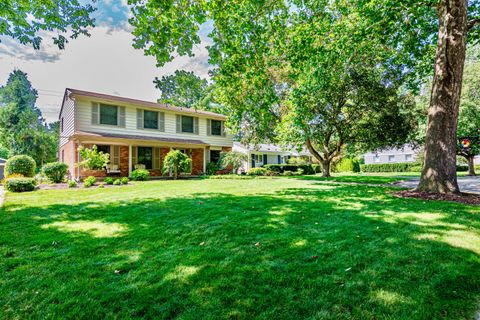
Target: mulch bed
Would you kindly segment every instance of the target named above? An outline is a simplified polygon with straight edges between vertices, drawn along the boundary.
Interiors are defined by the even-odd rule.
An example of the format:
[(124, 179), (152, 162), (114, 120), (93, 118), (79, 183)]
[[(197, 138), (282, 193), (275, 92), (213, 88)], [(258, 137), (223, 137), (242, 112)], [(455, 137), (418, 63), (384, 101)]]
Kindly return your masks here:
[(480, 205), (480, 195), (476, 194), (467, 193), (453, 194), (440, 194), (432, 193), (420, 192), (409, 190), (401, 191), (391, 193), (395, 196), (402, 198), (414, 198), (421, 199), (429, 201), (448, 201), (455, 202), (472, 205)]

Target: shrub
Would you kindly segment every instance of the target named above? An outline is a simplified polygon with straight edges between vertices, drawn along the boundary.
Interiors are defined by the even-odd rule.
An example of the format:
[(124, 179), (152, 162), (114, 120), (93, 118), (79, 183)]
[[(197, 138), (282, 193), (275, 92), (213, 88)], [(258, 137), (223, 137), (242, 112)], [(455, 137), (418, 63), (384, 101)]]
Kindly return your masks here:
[(248, 161), (248, 157), (246, 154), (236, 151), (232, 151), (230, 152), (222, 152), (221, 155), (220, 161), (221, 165), (225, 168), (231, 167), (232, 169), (232, 173), (236, 173), (239, 169), (244, 163), (244, 162)]
[(269, 164), (262, 166), (265, 168), (272, 171), (277, 172), (275, 173), (281, 174), (285, 171), (289, 171), (296, 172), (300, 169), (303, 170), (303, 174), (307, 175), (311, 175), (317, 173), (319, 169), (319, 165), (305, 164), (301, 165), (291, 164)]
[(422, 166), (418, 165), (414, 165), (416, 166), (413, 166), (410, 168), (411, 172), (421, 172), (422, 170)]
[(97, 186), (100, 188), (104, 188), (105, 184), (104, 186), (104, 183), (101, 183)]
[(74, 180), (69, 180), (67, 183), (69, 188), (73, 188), (77, 187), (77, 182)]
[(121, 184), (128, 184), (129, 180), (128, 177), (122, 177), (121, 180)]
[(344, 158), (335, 166), (333, 171), (338, 172), (360, 172), (360, 164), (358, 160), (353, 158)]
[(251, 168), (248, 172), (247, 174), (250, 176), (262, 176), (267, 175), (268, 170), (265, 168)]
[(130, 177), (131, 175), (131, 179), (135, 181), (145, 181), (149, 179), (150, 173), (148, 170), (144, 169), (137, 169), (133, 171), (132, 170)]
[(300, 168), (296, 171), (297, 176), (298, 175), (303, 175), (304, 174), (304, 170)]
[(294, 174), (295, 173), (289, 170), (285, 170), (282, 174), (282, 175), (287, 176), (293, 176)]
[(121, 185), (121, 183), (120, 179), (115, 179), (113, 183), (113, 185)]
[(35, 190), (36, 182), (34, 178), (24, 177), (18, 177), (14, 178), (10, 177), (5, 181), (5, 189), (11, 192), (22, 192), (31, 191)]
[(8, 159), (5, 165), (5, 176), (8, 177), (14, 174), (20, 174), (26, 177), (34, 177), (36, 168), (36, 164), (33, 158), (25, 155), (18, 155)]
[(104, 182), (108, 185), (112, 185), (114, 180), (112, 180), (114, 179), (110, 177), (106, 177), (104, 180)]
[(42, 168), (42, 172), (51, 182), (55, 183), (59, 183), (63, 181), (65, 176), (66, 175), (68, 170), (68, 166), (64, 163), (58, 162), (52, 162), (54, 163), (49, 163), (45, 164)]
[(416, 166), (418, 166), (418, 164), (411, 162), (409, 163), (398, 163), (376, 164), (372, 164), (362, 165), (361, 167), (361, 171), (364, 172), (411, 172), (412, 168)]
[(187, 172), (190, 168), (192, 161), (187, 155), (178, 150), (172, 150), (165, 156), (163, 164), (163, 173), (166, 174), (172, 171), (174, 179), (177, 179), (179, 174), (182, 172)]
[(307, 164), (307, 160), (301, 157), (293, 157), (289, 159), (288, 159), (287, 163), (293, 165), (305, 165)]
[(460, 172), (464, 172), (468, 171), (468, 165), (461, 164), (457, 164), (456, 167), (456, 171)]
[(90, 149), (82, 146), (78, 149), (82, 160), (79, 165), (91, 170), (102, 170), (106, 167), (109, 162), (109, 153), (105, 154), (102, 152), (97, 150), (97, 146), (95, 145)]
[(96, 178), (92, 176), (87, 177), (84, 181), (84, 187), (87, 188), (92, 186), (95, 185), (96, 181)]
[(213, 162), (209, 162), (207, 165), (206, 170), (206, 174), (208, 175), (212, 175), (216, 174), (216, 172), (220, 169), (217, 163)]

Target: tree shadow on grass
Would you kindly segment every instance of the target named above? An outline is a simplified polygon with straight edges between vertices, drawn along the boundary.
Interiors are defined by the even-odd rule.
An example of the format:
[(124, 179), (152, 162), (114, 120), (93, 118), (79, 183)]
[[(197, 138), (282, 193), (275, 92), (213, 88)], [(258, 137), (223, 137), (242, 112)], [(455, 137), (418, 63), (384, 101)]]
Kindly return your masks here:
[(378, 188), (320, 184), (303, 189), (287, 188), (275, 193), (239, 196), (225, 193), (201, 193), (179, 198), (151, 198), (108, 203), (96, 202), (40, 207), (11, 203), (0, 216), (0, 307), (6, 318), (164, 318), (201, 319), (205, 318), (344, 319), (459, 319), (472, 317), (480, 291), (480, 254), (479, 213), (476, 208), (446, 203), (431, 203), (427, 208), (422, 201), (394, 198)]

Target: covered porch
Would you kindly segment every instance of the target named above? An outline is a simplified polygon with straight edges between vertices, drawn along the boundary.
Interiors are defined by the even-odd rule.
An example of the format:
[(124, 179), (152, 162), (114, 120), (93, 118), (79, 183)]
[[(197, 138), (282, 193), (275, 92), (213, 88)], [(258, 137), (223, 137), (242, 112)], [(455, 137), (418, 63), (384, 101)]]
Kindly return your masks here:
[[(189, 171), (182, 174), (187, 175), (196, 176), (205, 172), (206, 167), (210, 152), (210, 146), (202, 141), (198, 140), (171, 138), (161, 138), (145, 136), (139, 136), (84, 132), (77, 132), (72, 139), (73, 147), (75, 151), (75, 165), (71, 168), (70, 173), (73, 179), (82, 179), (88, 176), (95, 176), (101, 178), (108, 176), (116, 176), (120, 177), (129, 176), (134, 169), (145, 169), (149, 171), (151, 176), (156, 177), (164, 176), (162, 169), (163, 161), (166, 155), (172, 150), (180, 150), (193, 160)], [(95, 144), (99, 151), (110, 154), (110, 162), (105, 170), (88, 170), (77, 165), (82, 160), (78, 150), (80, 146), (91, 148)]]

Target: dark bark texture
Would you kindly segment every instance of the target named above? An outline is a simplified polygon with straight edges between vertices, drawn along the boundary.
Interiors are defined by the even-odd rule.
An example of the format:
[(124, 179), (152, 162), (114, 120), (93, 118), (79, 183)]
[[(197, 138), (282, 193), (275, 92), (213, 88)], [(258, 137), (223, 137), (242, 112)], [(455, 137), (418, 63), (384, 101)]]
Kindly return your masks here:
[(475, 156), (472, 155), (472, 156), (467, 157), (468, 165), (468, 175), (470, 176), (474, 176), (476, 175), (475, 170), (475, 165), (474, 160)]
[(428, 122), (425, 146), (425, 160), (420, 182), (416, 190), (424, 192), (437, 193), (460, 193), (456, 172), (456, 142), (457, 123), (461, 92), (463, 74), (466, 52), (466, 38), (468, 30), (467, 13), (467, 0), (441, 0), (438, 5), (437, 10), (439, 21), (438, 41), (435, 65), (435, 71), (430, 104), (428, 112)]

